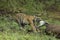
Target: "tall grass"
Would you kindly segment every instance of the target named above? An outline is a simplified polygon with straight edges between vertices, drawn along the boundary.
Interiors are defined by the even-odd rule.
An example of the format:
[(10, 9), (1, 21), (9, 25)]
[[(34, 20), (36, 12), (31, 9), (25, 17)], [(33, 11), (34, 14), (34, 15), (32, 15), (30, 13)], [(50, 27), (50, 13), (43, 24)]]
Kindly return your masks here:
[[(19, 31), (19, 26), (18, 25), (15, 21), (11, 20), (13, 21), (9, 20), (9, 18), (8, 18), (4, 16), (5, 17), (1, 17), (0, 20), (0, 40), (59, 40), (54, 37), (56, 36), (47, 35), (44, 33), (32, 33), (34, 32), (30, 33), (27, 33), (27, 30), (24, 31), (20, 30)], [(43, 30), (46, 28), (44, 27), (40, 28)], [(56, 21), (54, 22), (59, 24), (59, 22)], [(29, 28), (27, 25), (26, 30), (28, 28)], [(50, 21), (48, 19), (49, 23), (51, 20), (52, 23), (51, 19)], [(2, 28), (2, 29), (1, 30), (1, 28)], [(12, 28), (12, 29), (11, 30), (11, 28)], [(3, 30), (3, 31), (2, 32), (2, 30)]]
[[(60, 0), (0, 0), (0, 14), (2, 14), (2, 13), (5, 15), (4, 13), (5, 13), (6, 10), (9, 11), (12, 10), (12, 11), (20, 11), (21, 10), (22, 12), (30, 15), (35, 15), (35, 14), (44, 14), (40, 16), (41, 17), (42, 16), (42, 19), (43, 19), (49, 22), (49, 23), (53, 23), (53, 24), (60, 24), (60, 21), (57, 20), (53, 20), (53, 19), (47, 17), (47, 15), (44, 15), (45, 14), (45, 10), (47, 12), (48, 10), (51, 10), (49, 9), (50, 8), (54, 7), (54, 9), (52, 11), (54, 11), (54, 9), (56, 10), (57, 9), (57, 11), (60, 11)], [(43, 33), (27, 33), (27, 30), (31, 27), (29, 25), (25, 27), (26, 30), (25, 31), (20, 30), (20, 28), (18, 25), (14, 20), (10, 20), (9, 17), (3, 16), (2, 17), (0, 16), (0, 40), (58, 40), (58, 39), (55, 38), (54, 36), (51, 36), (51, 35), (49, 36)], [(44, 32), (45, 26), (41, 28)], [(1, 13), (1, 10), (5, 10), (5, 11), (2, 11), (2, 13)], [(48, 13), (49, 15), (50, 13)], [(52, 16), (55, 15), (54, 14)], [(55, 8), (56, 8), (56, 9)], [(47, 11), (46, 10), (47, 10)], [(4, 12), (4, 13), (3, 13)], [(59, 40), (60, 40), (60, 39)]]

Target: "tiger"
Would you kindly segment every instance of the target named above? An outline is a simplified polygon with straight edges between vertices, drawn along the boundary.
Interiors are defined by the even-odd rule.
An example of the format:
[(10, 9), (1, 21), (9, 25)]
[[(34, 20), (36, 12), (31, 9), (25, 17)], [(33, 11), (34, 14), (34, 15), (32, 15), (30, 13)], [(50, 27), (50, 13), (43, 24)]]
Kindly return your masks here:
[(13, 16), (13, 17), (16, 21), (20, 27), (24, 28), (25, 25), (30, 25), (31, 26), (33, 31), (36, 32), (37, 32), (37, 28), (35, 22), (39, 22), (40, 20), (40, 18), (35, 16), (29, 15), (22, 13), (18, 13), (14, 15)]

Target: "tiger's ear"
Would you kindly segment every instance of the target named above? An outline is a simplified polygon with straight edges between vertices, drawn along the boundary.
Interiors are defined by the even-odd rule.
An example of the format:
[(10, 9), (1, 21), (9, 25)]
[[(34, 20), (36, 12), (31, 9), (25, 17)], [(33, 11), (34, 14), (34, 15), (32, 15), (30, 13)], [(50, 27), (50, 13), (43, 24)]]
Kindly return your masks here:
[(34, 17), (36, 17), (35, 14)]

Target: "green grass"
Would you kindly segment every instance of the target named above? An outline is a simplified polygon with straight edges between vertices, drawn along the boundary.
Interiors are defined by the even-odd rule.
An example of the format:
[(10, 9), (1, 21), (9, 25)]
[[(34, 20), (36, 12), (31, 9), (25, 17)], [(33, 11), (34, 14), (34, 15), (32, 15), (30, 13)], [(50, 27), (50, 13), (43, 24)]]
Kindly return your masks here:
[[(14, 11), (17, 11), (18, 12), (20, 9), (23, 13), (29, 14), (29, 15), (35, 15), (35, 14), (43, 14), (41, 15), (43, 19), (48, 19), (46, 21), (48, 21), (49, 23), (53, 23), (53, 24), (60, 24), (60, 21), (54, 20), (53, 19), (50, 19), (46, 17), (47, 16), (46, 13), (48, 13), (50, 15), (50, 13), (47, 12), (46, 10), (48, 9), (48, 10), (50, 10), (49, 8), (55, 7), (57, 9), (56, 11), (60, 11), (60, 5), (59, 4), (60, 4), (60, 1), (59, 0), (55, 3), (56, 0), (46, 0), (45, 2), (44, 0), (9, 0), (8, 2), (7, 0), (0, 0), (0, 10), (5, 10), (5, 11), (3, 11), (5, 13), (6, 10), (9, 12), (11, 9), (13, 13)], [(43, 33), (41, 34), (41, 33), (28, 33), (26, 32), (28, 30), (22, 31), (22, 30), (19, 30), (19, 27), (18, 24), (14, 20), (10, 20), (8, 17), (4, 16), (2, 17), (0, 16), (0, 40), (59, 40), (52, 36), (51, 35), (47, 35)], [(42, 30), (44, 30), (45, 29), (45, 27), (41, 27)], [(25, 29), (29, 29), (29, 26), (26, 27)], [(3, 13), (0, 12), (0, 14), (3, 14)], [(53, 4), (55, 4), (54, 6)], [(52, 15), (53, 16), (54, 14)], [(2, 32), (3, 29), (3, 32)], [(40, 2), (40, 1), (42, 1)], [(53, 11), (54, 9), (52, 11)], [(46, 13), (45, 12), (46, 11)], [(11, 29), (11, 28), (13, 28)], [(4, 14), (5, 15), (5, 14)], [(44, 15), (45, 15), (45, 16)], [(60, 40), (60, 39), (59, 39)]]
[[(0, 40), (59, 40), (53, 36), (44, 34), (45, 33), (35, 33), (31, 32), (33, 33), (29, 33), (25, 32), (28, 30), (23, 31), (19, 30), (19, 28), (18, 24), (14, 21), (12, 19), (12, 21), (5, 17), (1, 17), (0, 20)], [(56, 21), (55, 21), (54, 25), (55, 23), (58, 24), (60, 23), (60, 22)], [(42, 30), (46, 29), (44, 28), (46, 27), (41, 27)], [(46, 20), (49, 22), (53, 22), (51, 20), (49, 21), (50, 20)], [(28, 26), (25, 28), (30, 28)], [(1, 31), (3, 28), (3, 32)], [(12, 28), (14, 29), (9, 29)], [(1, 28), (2, 28), (2, 29), (1, 30)]]
[(55, 37), (51, 36), (44, 35), (42, 34), (43, 35), (39, 34), (31, 33), (30, 34), (26, 33), (25, 35), (25, 33), (17, 32), (14, 33), (10, 32), (12, 33), (8, 32), (4, 32), (2, 33), (1, 31), (0, 36), (0, 40), (57, 40)]

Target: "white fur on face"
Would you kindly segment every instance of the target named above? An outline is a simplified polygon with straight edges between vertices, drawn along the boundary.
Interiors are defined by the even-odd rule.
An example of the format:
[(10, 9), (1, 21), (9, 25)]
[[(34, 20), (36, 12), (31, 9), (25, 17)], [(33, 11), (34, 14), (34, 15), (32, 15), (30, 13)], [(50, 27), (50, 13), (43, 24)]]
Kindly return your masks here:
[(39, 26), (41, 26), (45, 24), (45, 21), (40, 21), (39, 24)]

